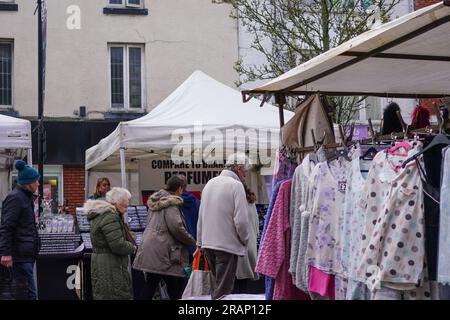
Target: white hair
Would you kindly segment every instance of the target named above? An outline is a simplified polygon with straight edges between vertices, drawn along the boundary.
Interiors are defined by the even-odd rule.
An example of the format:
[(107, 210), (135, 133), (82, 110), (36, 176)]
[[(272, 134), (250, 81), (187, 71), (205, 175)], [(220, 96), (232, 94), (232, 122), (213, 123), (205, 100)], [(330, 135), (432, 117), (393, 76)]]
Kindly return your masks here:
[(126, 189), (118, 187), (113, 187), (110, 191), (106, 193), (106, 201), (112, 204), (123, 204), (127, 199), (131, 199), (131, 193)]

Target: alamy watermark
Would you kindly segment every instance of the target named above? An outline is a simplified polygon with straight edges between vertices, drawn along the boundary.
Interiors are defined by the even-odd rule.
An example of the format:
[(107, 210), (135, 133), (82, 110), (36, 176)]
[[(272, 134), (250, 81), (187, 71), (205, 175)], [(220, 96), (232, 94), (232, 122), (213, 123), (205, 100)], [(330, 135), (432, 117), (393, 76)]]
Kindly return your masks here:
[(381, 269), (376, 265), (370, 265), (367, 269), (367, 274), (370, 274), (366, 281), (366, 285), (370, 291), (378, 290), (381, 289)]
[(171, 160), (175, 163), (194, 163), (198, 164), (202, 163), (213, 164), (223, 163), (233, 155), (241, 154), (245, 154), (248, 160), (248, 164), (255, 165), (270, 166), (274, 158), (275, 153), (279, 146), (279, 130), (257, 129), (244, 129), (240, 128), (220, 130), (214, 128), (201, 122), (194, 122), (192, 128), (181, 128), (173, 131), (171, 137), (171, 141), (174, 145), (171, 152)]
[(66, 21), (66, 27), (70, 30), (80, 30), (81, 28), (81, 10), (79, 6), (77, 5), (71, 5), (67, 8), (66, 12), (69, 16)]

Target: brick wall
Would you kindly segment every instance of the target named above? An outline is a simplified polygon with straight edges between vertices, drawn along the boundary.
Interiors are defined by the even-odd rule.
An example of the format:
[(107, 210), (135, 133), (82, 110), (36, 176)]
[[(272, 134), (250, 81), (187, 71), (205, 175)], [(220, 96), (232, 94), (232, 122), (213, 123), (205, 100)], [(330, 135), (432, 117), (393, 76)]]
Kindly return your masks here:
[(63, 168), (63, 178), (64, 182), (63, 186), (64, 190), (64, 199), (67, 199), (69, 206), (69, 212), (74, 215), (76, 207), (82, 206), (85, 201), (85, 171), (84, 166), (73, 166), (65, 165)]
[(415, 10), (417, 10), (427, 6), (441, 2), (443, 1), (441, 0), (415, 0), (414, 2), (414, 6)]

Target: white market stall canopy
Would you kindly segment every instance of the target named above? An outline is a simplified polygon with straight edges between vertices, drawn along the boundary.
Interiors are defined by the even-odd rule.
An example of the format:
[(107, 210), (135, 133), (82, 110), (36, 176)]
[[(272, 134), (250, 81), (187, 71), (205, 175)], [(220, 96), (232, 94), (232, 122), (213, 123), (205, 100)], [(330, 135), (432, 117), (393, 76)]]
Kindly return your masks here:
[[(253, 139), (248, 140), (249, 148), (256, 148), (262, 145), (270, 146), (274, 150), (279, 146), (274, 144), (279, 142), (279, 111), (277, 107), (260, 108), (260, 101), (252, 98), (247, 104), (243, 103), (239, 92), (217, 81), (200, 71), (196, 71), (171, 94), (147, 115), (135, 120), (120, 123), (114, 132), (86, 151), (86, 170), (100, 171), (104, 172), (120, 170), (120, 148), (125, 149), (127, 170), (136, 171), (137, 167), (132, 160), (159, 154), (168, 155), (175, 146), (190, 145), (194, 142), (188, 139), (181, 141), (171, 138), (174, 133), (185, 133), (194, 139), (195, 134), (211, 136), (220, 133), (224, 139), (226, 131), (240, 129), (268, 130), (276, 134), (276, 138), (267, 134), (268, 141), (260, 141), (264, 138), (260, 134), (257, 141)], [(225, 141), (215, 136), (214, 142), (218, 145), (222, 145)], [(288, 120), (293, 116), (292, 112), (284, 111), (285, 118)]]
[(450, 4), (438, 3), (403, 16), (395, 20), (368, 31), (298, 66), (264, 85), (252, 90), (242, 92), (244, 99), (250, 94), (301, 95), (319, 92), (325, 95), (361, 95), (404, 98), (428, 98), (450, 96)]
[(28, 149), (32, 147), (31, 136), (31, 125), (30, 121), (7, 116), (3, 115), (0, 115), (0, 149)]
[[(0, 115), (0, 197), (2, 202), (11, 188), (9, 177), (11, 167), (15, 158), (21, 158), (28, 154), (28, 162), (31, 163), (31, 150), (32, 146), (31, 127), (30, 121), (2, 115)], [(0, 203), (0, 210), (1, 208), (1, 201)]]
[(23, 158), (28, 150), (28, 157), (31, 157), (32, 140), (31, 133), (31, 125), (30, 121), (3, 115), (0, 115), (0, 168), (3, 169), (11, 165), (13, 160), (18, 157)]

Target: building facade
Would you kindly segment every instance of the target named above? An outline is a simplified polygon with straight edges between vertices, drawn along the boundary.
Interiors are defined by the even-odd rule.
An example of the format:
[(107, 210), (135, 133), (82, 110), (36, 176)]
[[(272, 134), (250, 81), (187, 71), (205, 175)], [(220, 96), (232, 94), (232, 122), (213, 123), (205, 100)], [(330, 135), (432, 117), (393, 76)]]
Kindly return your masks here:
[[(84, 156), (85, 150), (113, 131), (119, 121), (129, 120), (144, 115), (157, 105), (195, 70), (201, 70), (218, 80), (232, 87), (239, 77), (232, 67), (238, 58), (238, 35), (237, 22), (229, 17), (231, 6), (213, 4), (211, 0), (47, 0), (45, 91), (44, 111), (46, 134), (45, 155), (46, 191), (52, 193), (55, 202), (61, 203), (66, 199), (72, 211), (84, 201)], [(37, 124), (38, 78), (38, 42), (36, 2), (27, 0), (0, 0), (0, 112), (31, 120), (34, 128)], [(37, 162), (37, 134), (33, 132), (33, 160)]]

